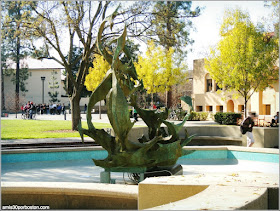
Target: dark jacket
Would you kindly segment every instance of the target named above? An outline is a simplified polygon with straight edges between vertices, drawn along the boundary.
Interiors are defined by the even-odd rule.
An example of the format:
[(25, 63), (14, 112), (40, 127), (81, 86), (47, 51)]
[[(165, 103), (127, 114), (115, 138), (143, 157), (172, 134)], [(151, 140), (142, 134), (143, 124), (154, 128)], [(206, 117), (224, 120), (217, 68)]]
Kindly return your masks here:
[[(240, 129), (242, 134), (245, 134), (247, 132), (252, 132), (254, 124), (254, 122), (250, 116), (249, 115), (246, 119), (245, 118), (241, 124)], [(251, 125), (250, 127), (248, 126)]]

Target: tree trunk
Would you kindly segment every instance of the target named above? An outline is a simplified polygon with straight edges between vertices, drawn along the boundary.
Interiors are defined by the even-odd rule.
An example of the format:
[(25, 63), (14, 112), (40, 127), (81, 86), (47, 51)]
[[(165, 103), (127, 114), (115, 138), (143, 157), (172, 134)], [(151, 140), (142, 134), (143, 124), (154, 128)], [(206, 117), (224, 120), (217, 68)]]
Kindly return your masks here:
[(166, 108), (168, 108), (168, 91), (166, 91), (165, 96), (166, 94), (165, 99), (166, 102), (164, 103), (166, 104)]
[(168, 91), (166, 91), (166, 107), (169, 108), (172, 106), (172, 101), (171, 103), (172, 95), (172, 91), (170, 90)]
[(101, 119), (101, 101), (99, 101), (99, 119)]
[(3, 69), (1, 66), (1, 110), (5, 110), (5, 103), (4, 88), (4, 76)]
[(17, 41), (16, 56), (16, 82), (15, 99), (15, 105), (16, 119), (17, 117), (17, 113), (19, 109), (19, 80), (20, 58), (19, 59), (20, 55), (20, 39), (21, 38), (17, 37)]
[(70, 99), (71, 107), (71, 114), (72, 126), (72, 130), (78, 130), (78, 125), (81, 119), (80, 112), (80, 99), (81, 99), (80, 95), (74, 94), (73, 95)]
[(244, 120), (247, 116), (247, 103), (248, 101), (246, 96), (245, 95), (244, 102)]

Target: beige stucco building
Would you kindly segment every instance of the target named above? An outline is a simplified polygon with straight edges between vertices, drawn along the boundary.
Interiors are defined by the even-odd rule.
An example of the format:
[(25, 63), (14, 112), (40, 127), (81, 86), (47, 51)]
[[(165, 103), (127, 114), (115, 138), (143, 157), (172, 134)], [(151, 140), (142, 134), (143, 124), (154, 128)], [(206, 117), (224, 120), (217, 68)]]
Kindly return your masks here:
[[(193, 61), (193, 92), (191, 96), (193, 100), (193, 106), (195, 111), (199, 112), (201, 111), (215, 113), (220, 111), (225, 112), (240, 112), (244, 111), (244, 99), (240, 97), (236, 97), (235, 93), (231, 93), (225, 92), (217, 86), (216, 82), (211, 77), (205, 67), (205, 59), (198, 59)], [(279, 110), (279, 80), (273, 84), (273, 88), (267, 88), (261, 92), (255, 92), (247, 104), (248, 111), (254, 112), (258, 115), (275, 115)], [(183, 108), (187, 108), (183, 101), (182, 103)]]
[[(62, 72), (65, 68), (56, 62), (52, 60), (44, 59), (43, 61), (30, 58), (27, 59), (21, 60), (20, 65), (28, 68), (28, 72), (29, 76), (25, 83), (28, 91), (24, 93), (20, 91), (20, 104), (24, 104), (28, 101), (32, 101), (33, 103), (38, 104), (44, 103), (49, 104), (51, 99), (48, 92), (51, 92), (50, 83), (52, 83), (52, 75), (54, 75), (56, 79), (54, 80), (59, 83), (59, 87), (54, 91), (58, 91), (58, 99), (60, 104), (64, 103), (67, 107), (70, 102), (68, 97), (63, 87), (63, 78)], [(5, 76), (1, 79), (4, 81), (4, 104), (6, 105), (1, 107), (9, 111), (14, 109), (11, 108), (15, 107), (15, 83), (11, 82), (12, 76)], [(88, 98), (82, 98), (80, 102), (80, 106), (83, 106), (88, 103)], [(15, 69), (15, 64), (11, 63), (9, 67), (12, 69)]]

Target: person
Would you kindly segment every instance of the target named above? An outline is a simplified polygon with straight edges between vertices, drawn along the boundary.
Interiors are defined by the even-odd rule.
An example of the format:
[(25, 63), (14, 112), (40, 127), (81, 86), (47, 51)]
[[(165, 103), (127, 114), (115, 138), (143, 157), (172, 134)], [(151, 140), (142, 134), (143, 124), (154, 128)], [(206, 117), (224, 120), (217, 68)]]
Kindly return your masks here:
[(276, 128), (279, 121), (279, 112), (277, 112), (277, 113), (274, 117), (271, 122), (270, 127), (272, 127), (276, 126)]
[(57, 106), (57, 114), (59, 114), (60, 116), (62, 109), (62, 107), (59, 103)]
[(155, 104), (153, 104), (153, 110), (156, 110), (157, 108)]
[(138, 116), (137, 111), (134, 107), (134, 117), (135, 121), (138, 121)]
[(84, 107), (84, 113), (86, 113), (87, 109), (87, 104), (85, 104)]
[(30, 103), (29, 112), (29, 119), (32, 119), (33, 112), (35, 105), (34, 107), (33, 102)]
[(62, 107), (62, 113), (65, 114), (65, 106), (63, 102)]
[(48, 103), (46, 106), (45, 104), (45, 113), (48, 114), (50, 113), (50, 108)]
[(254, 122), (252, 118), (255, 116), (250, 112), (249, 111), (249, 116), (243, 120), (240, 126), (241, 133), (244, 135), (245, 133), (247, 137), (247, 147), (250, 147), (255, 143), (252, 132), (253, 130)]
[(24, 115), (24, 105), (21, 106), (22, 115)]

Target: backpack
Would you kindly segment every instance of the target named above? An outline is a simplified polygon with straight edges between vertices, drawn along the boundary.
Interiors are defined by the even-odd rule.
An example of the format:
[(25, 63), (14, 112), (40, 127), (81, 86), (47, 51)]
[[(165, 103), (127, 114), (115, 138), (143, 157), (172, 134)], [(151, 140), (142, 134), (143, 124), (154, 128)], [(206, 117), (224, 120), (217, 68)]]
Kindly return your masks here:
[(245, 127), (241, 125), (240, 127), (240, 131), (243, 135), (246, 134), (247, 130), (247, 127)]

